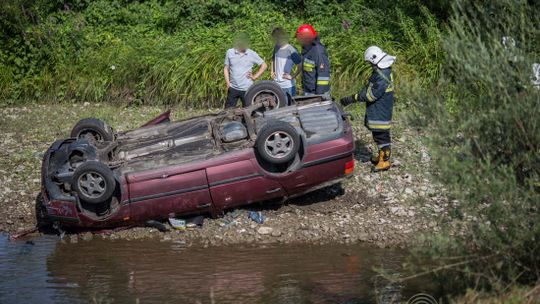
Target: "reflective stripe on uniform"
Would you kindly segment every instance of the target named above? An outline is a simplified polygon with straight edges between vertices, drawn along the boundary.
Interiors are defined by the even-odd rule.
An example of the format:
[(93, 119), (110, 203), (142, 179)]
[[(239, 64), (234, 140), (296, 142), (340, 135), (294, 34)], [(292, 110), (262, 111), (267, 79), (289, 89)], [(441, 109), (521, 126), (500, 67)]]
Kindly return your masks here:
[(368, 127), (371, 129), (390, 129), (391, 127), (391, 121), (370, 120), (369, 120), (368, 121)]
[(369, 102), (372, 102), (376, 100), (376, 98), (373, 93), (372, 90), (372, 84), (370, 83), (366, 92), (366, 97)]
[(391, 72), (390, 77), (390, 82), (386, 90), (385, 91), (386, 93), (391, 92), (393, 92), (394, 88), (393, 81), (393, 75)]
[(329, 83), (330, 78), (328, 77), (322, 77), (322, 76), (317, 78), (317, 85), (328, 85)]
[(380, 125), (372, 124), (368, 124), (368, 128), (371, 129), (390, 129), (391, 127), (391, 125)]
[(304, 63), (303, 66), (303, 70), (308, 72), (312, 72), (314, 68), (314, 65), (308, 64), (309, 63)]
[(304, 70), (308, 72), (314, 71), (313, 70), (315, 66), (315, 61), (305, 58), (304, 57), (303, 68)]

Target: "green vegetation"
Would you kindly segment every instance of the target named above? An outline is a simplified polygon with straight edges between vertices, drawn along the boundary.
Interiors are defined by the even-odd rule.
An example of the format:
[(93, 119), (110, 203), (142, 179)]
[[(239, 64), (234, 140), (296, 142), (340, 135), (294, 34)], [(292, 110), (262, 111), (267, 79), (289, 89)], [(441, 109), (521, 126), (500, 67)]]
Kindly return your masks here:
[[(431, 146), (436, 172), (455, 200), (452, 212), (454, 220), (447, 225), (445, 233), (428, 236), (429, 250), (424, 246), (419, 250), (447, 271), (442, 274), (447, 282), (459, 282), (465, 286), (505, 293), (514, 284), (537, 284), (540, 277), (540, 123), (540, 89), (531, 85), (532, 63), (540, 60), (540, 6), (526, 1), (499, 0), (486, 2), (457, 1), (454, 5), (448, 31), (443, 40), (443, 47), (447, 58), (438, 85), (417, 95), (414, 103), (415, 121), (425, 128), (436, 130), (431, 136)], [(515, 40), (515, 45), (501, 43), (506, 35), (506, 41)], [(457, 265), (449, 268), (448, 263)]]
[[(398, 57), (396, 64), (398, 106), (410, 108), (412, 124), (431, 131), (427, 139), (434, 164), (433, 173), (446, 187), (453, 202), (453, 218), (442, 233), (425, 236), (416, 256), (430, 259), (444, 270), (436, 272), (445, 283), (458, 282), (462, 286), (504, 295), (514, 285), (529, 287), (540, 280), (540, 128), (540, 91), (530, 85), (531, 63), (540, 61), (540, 3), (530, 0), (422, 1), (423, 5), (411, 0), (385, 1), (303, 1), (299, 0), (263, 1), (188, 0), (179, 2), (171, 1), (3, 0), (0, 15), (0, 104), (43, 101), (92, 102), (106, 101), (127, 104), (175, 104), (188, 108), (202, 108), (221, 106), (225, 91), (222, 75), (223, 55), (237, 32), (244, 31), (250, 35), (253, 48), (268, 61), (272, 47), (269, 33), (274, 26), (284, 26), (292, 34), (297, 25), (308, 21), (315, 26), (328, 50), (332, 65), (332, 96), (342, 96), (357, 90), (370, 71), (361, 56), (368, 45), (376, 44)], [(515, 40), (515, 46), (500, 43), (505, 36)], [(530, 294), (515, 286), (523, 298), (530, 299)]]
[(38, 0), (3, 0), (0, 24), (2, 30), (0, 38), (0, 101), (12, 104), (27, 101), (107, 101), (134, 104), (179, 104), (189, 107), (221, 106), (225, 93), (222, 71), (224, 53), (231, 45), (234, 35), (240, 31), (248, 33), (252, 41), (252, 47), (268, 62), (272, 53), (271, 30), (276, 26), (283, 26), (288, 30), (292, 39), (295, 27), (304, 22), (311, 22), (319, 33), (330, 54), (333, 72), (332, 76), (333, 92), (336, 96), (351, 92), (369, 72), (369, 67), (363, 62), (362, 55), (367, 45), (378, 44), (399, 58), (396, 68), (401, 77), (398, 81), (417, 79), (433, 79), (437, 77), (442, 56), (439, 40), (440, 30), (432, 12), (414, 1), (401, 0), (391, 3), (374, 5), (363, 1), (253, 1), (195, 0), (179, 1)]

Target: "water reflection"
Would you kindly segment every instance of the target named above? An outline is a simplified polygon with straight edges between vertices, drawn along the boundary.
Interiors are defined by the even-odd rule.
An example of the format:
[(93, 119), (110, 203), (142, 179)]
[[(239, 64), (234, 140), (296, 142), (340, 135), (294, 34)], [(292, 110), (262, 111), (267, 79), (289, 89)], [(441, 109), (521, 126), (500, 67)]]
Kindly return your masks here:
[[(269, 246), (265, 248), (235, 247), (181, 249), (178, 244), (153, 241), (112, 241), (96, 240), (71, 244), (64, 244), (50, 240), (38, 239), (33, 247), (25, 253), (24, 244), (7, 243), (3, 238), (0, 244), (4, 250), (0, 255), (0, 270), (16, 271), (16, 280), (0, 281), (0, 302), (17, 299), (24, 294), (30, 300), (40, 298), (41, 302), (69, 303), (88, 302), (152, 303), (156, 302), (193, 303), (372, 303), (377, 301), (392, 302), (405, 299), (421, 287), (412, 285), (405, 286), (389, 285), (383, 280), (374, 278), (373, 266), (381, 266), (391, 272), (399, 271), (404, 256), (402, 252), (359, 246)], [(19, 292), (8, 292), (17, 287)]]

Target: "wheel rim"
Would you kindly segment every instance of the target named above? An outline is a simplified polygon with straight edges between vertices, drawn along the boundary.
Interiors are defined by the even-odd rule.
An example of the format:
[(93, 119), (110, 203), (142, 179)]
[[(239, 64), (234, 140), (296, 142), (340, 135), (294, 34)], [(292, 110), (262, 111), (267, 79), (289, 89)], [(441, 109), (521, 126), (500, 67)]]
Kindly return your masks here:
[(288, 133), (281, 131), (276, 131), (268, 136), (265, 141), (265, 150), (267, 154), (274, 158), (279, 159), (286, 157), (290, 154), (294, 147), (294, 143), (291, 137)]
[(87, 172), (81, 175), (78, 179), (78, 184), (79, 188), (83, 195), (89, 198), (98, 198), (102, 196), (106, 191), (106, 185), (105, 178), (99, 173), (93, 171), (91, 172)]
[(268, 90), (263, 90), (265, 91), (262, 91), (253, 98), (252, 103), (261, 102), (268, 100), (274, 103), (274, 107), (269, 107), (269, 109), (276, 109), (280, 107), (279, 99), (277, 95), (273, 92)]
[(86, 139), (92, 142), (102, 142), (104, 141), (102, 135), (98, 132), (91, 130), (82, 130), (78, 135), (77, 137)]

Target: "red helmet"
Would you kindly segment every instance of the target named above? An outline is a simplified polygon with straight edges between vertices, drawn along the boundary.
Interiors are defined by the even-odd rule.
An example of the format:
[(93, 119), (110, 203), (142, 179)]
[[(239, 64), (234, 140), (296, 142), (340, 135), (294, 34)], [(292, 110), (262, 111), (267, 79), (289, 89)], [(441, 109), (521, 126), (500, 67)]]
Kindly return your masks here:
[(314, 29), (311, 25), (307, 24), (301, 24), (297, 29), (296, 33), (296, 37), (302, 36), (305, 37), (313, 38), (314, 39), (317, 35), (316, 31)]

